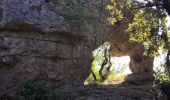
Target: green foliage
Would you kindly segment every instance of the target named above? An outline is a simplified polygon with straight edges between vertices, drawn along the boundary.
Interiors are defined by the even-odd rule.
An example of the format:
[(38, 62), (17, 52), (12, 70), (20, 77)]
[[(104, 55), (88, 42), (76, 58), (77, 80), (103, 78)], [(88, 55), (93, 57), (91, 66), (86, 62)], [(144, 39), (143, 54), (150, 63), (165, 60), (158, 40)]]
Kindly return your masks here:
[[(109, 47), (110, 43), (109, 45), (109, 42), (105, 42), (105, 43), (93, 52), (93, 54), (94, 60), (92, 64), (91, 73), (87, 79), (86, 81), (89, 82), (102, 82), (106, 79), (107, 79), (108, 76), (114, 73), (114, 68), (108, 65), (110, 64), (107, 64), (111, 61), (107, 60), (109, 61), (105, 64), (104, 63), (102, 70), (101, 69), (102, 65), (105, 60), (106, 56), (109, 60), (108, 54), (107, 56), (108, 52), (109, 51), (107, 51)], [(110, 70), (110, 71), (107, 69), (108, 67)]]
[(163, 72), (156, 71), (154, 74), (155, 78), (155, 82), (158, 83), (168, 82), (169, 81), (170, 83), (170, 78)]
[(106, 8), (110, 13), (110, 17), (107, 18), (107, 21), (112, 25), (113, 25), (117, 22), (123, 20), (125, 18), (125, 14), (126, 10), (131, 8), (132, 6), (132, 1), (130, 0), (106, 0), (110, 2), (109, 6), (108, 4)]
[[(110, 18), (109, 16), (107, 20), (111, 25), (115, 25), (115, 23), (119, 21), (123, 21), (127, 23), (129, 23), (129, 25), (126, 31), (127, 31), (130, 33), (129, 38), (130, 36), (129, 41), (132, 42), (138, 42), (144, 45), (145, 49), (145, 55), (154, 56), (159, 54), (158, 51), (160, 47), (164, 49), (168, 49), (169, 47), (169, 38), (167, 34), (168, 29), (166, 25), (167, 21), (165, 20), (166, 16), (166, 12), (164, 10), (157, 8), (156, 9), (151, 7), (140, 7), (140, 3), (138, 6), (138, 8), (134, 8), (137, 6), (137, 2), (134, 6), (135, 3), (132, 2), (132, 0), (107, 0), (111, 3), (105, 8), (110, 12)], [(130, 12), (133, 12), (130, 18), (129, 16), (128, 16)]]
[[(161, 49), (163, 49), (163, 51), (168, 51), (167, 58), (166, 62), (164, 66), (166, 70), (165, 74), (166, 73), (168, 73), (170, 78), (170, 62), (169, 58), (170, 54), (170, 34), (168, 34), (169, 29), (166, 24), (167, 24), (167, 19), (166, 21), (167, 13), (162, 5), (162, 1), (160, 1), (154, 0), (156, 1), (149, 0), (145, 0), (148, 2), (144, 3), (140, 3), (130, 0), (106, 0), (110, 2), (106, 8), (110, 13), (110, 15), (107, 20), (110, 23), (108, 24), (114, 25), (119, 21), (123, 21), (124, 23), (128, 23), (128, 27), (126, 31), (129, 32), (129, 41), (132, 42), (137, 42), (141, 44), (145, 47), (144, 55), (151, 56), (156, 56), (160, 55), (158, 50)], [(129, 14), (130, 16), (130, 17), (128, 16)]]
[[(114, 59), (115, 63), (113, 62), (111, 62), (112, 64), (109, 63), (110, 62), (109, 59), (107, 64), (104, 65), (102, 70), (101, 71), (101, 66), (102, 66), (106, 56), (105, 55), (105, 51), (107, 47), (108, 49), (110, 44), (109, 42), (105, 42), (105, 43), (93, 52), (93, 54), (94, 60), (92, 64), (91, 73), (86, 80), (86, 82), (91, 83), (98, 82), (96, 83), (100, 82), (98, 83), (103, 82), (110, 82), (118, 79), (120, 81), (121, 79), (121, 82), (124, 78), (125, 74), (122, 73), (125, 68), (124, 66), (126, 66), (125, 64), (117, 64), (117, 66), (119, 66), (119, 68), (118, 68), (117, 69), (114, 65), (116, 65), (116, 63), (118, 63), (118, 59), (114, 58), (113, 61)], [(108, 54), (107, 52), (106, 55)], [(109, 71), (108, 69), (109, 67)], [(115, 71), (115, 67), (116, 69)]]
[(22, 86), (18, 88), (17, 93), (17, 100), (54, 100), (55, 98), (55, 96), (52, 92), (47, 86), (44, 81), (29, 81), (27, 82)]
[[(96, 77), (96, 80), (95, 80), (93, 75), (91, 74), (93, 73), (90, 74), (86, 80), (86, 81), (90, 83), (97, 82), (103, 82), (106, 80), (103, 80), (99, 73), (99, 70), (100, 66), (98, 66), (99, 62), (95, 60), (94, 60), (92, 64), (92, 69), (91, 69), (94, 73)], [(108, 72), (105, 68), (102, 72), (102, 74), (105, 78), (106, 79), (108, 78), (106, 77), (113, 75), (114, 77), (115, 73), (114, 68), (111, 68), (110, 72), (109, 70)]]
[[(132, 0), (107, 0), (111, 3), (105, 8), (110, 12), (110, 15), (107, 20), (110, 23), (108, 24), (114, 25), (119, 21), (123, 21), (124, 23), (128, 23), (128, 27), (126, 31), (129, 32), (129, 41), (132, 42), (137, 42), (141, 44), (145, 47), (144, 55), (151, 56), (156, 56), (160, 55), (159, 53), (159, 49), (163, 49), (163, 51), (168, 51), (167, 55), (166, 62), (164, 65), (165, 70), (164, 74), (165, 74), (170, 77), (170, 58), (169, 60), (170, 54), (170, 34), (168, 34), (170, 28), (167, 27), (167, 19), (166, 21), (167, 14), (164, 8), (159, 6), (163, 6), (161, 1), (157, 1), (157, 2), (150, 0), (145, 0), (149, 3), (148, 4), (136, 3), (132, 2)], [(164, 86), (169, 84), (169, 79), (167, 82), (167, 79), (161, 75), (157, 75), (158, 79), (161, 83), (160, 84)], [(126, 16), (129, 15), (128, 13), (132, 13), (131, 16)]]
[(170, 79), (166, 74), (157, 72), (155, 74), (156, 84), (158, 84), (163, 92), (167, 95), (167, 99), (170, 100)]
[[(145, 55), (153, 56), (158, 55), (159, 55), (159, 53), (158, 51), (160, 47), (166, 49), (168, 40), (166, 39), (169, 39), (165, 36), (162, 35), (168, 34), (167, 33), (167, 28), (165, 24), (166, 23), (165, 16), (161, 16), (160, 18), (160, 12), (156, 9), (149, 9), (145, 8), (147, 9), (142, 9), (137, 11), (134, 16), (133, 22), (131, 23), (129, 23), (129, 27), (128, 27), (127, 31), (130, 32), (130, 39), (128, 39), (132, 42), (138, 42), (143, 44), (145, 48)], [(161, 33), (161, 31), (163, 32), (165, 33)]]

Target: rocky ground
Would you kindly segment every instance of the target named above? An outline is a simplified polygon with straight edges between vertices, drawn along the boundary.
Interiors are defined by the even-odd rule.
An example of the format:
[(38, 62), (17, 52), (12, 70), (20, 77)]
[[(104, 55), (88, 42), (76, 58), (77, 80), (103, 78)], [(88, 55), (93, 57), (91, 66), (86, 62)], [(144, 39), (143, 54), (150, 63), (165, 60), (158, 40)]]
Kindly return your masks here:
[[(58, 93), (58, 96), (59, 100), (166, 100), (166, 96), (160, 92), (162, 91), (156, 86), (152, 87), (153, 86), (149, 86), (141, 85), (143, 86), (129, 84), (125, 83), (120, 83), (122, 84), (108, 84), (110, 85), (95, 84), (85, 85), (84, 88), (78, 88), (74, 90), (69, 90), (65, 91), (62, 93)], [(74, 93), (72, 92), (75, 91)]]
[[(52, 92), (55, 94), (55, 99), (53, 100), (167, 100), (166, 97), (166, 95), (160, 90), (158, 86), (141, 85), (125, 83), (126, 82), (122, 83), (116, 82), (116, 85), (114, 81), (114, 84), (96, 84), (98, 83), (91, 84), (87, 84), (83, 86), (85, 87), (79, 87), (72, 89), (74, 88), (66, 89), (56, 89)], [(5, 96), (5, 95), (1, 97), (0, 100), (17, 100), (12, 98), (14, 97)]]

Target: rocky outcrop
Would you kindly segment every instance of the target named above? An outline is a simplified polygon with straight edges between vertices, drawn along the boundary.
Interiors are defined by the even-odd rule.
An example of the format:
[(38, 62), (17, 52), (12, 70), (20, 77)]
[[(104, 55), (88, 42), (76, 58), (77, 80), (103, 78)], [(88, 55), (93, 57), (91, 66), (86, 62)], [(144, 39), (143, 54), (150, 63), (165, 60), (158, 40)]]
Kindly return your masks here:
[(153, 57), (148, 57), (141, 55), (133, 55), (135, 56), (130, 56), (130, 61), (129, 66), (132, 72), (132, 74), (127, 76), (125, 80), (129, 81), (133, 82), (131, 81), (141, 84), (150, 84), (152, 85), (154, 81), (153, 70)]
[[(109, 27), (105, 22), (106, 17), (107, 13), (105, 7), (106, 2), (102, 0), (1, 0), (0, 5), (0, 77), (0, 95), (7, 94), (14, 94), (15, 89), (20, 85), (29, 80), (45, 80), (54, 85), (54, 87), (63, 89), (66, 88), (72, 88), (77, 86), (81, 86), (86, 78), (90, 73), (92, 58), (92, 51), (106, 41), (110, 42), (112, 46), (110, 52), (112, 56), (130, 55), (131, 57), (130, 67), (133, 73), (132, 76), (135, 74), (145, 76), (144, 72), (152, 72), (152, 65), (153, 59), (141, 56), (143, 51), (143, 47), (138, 44), (133, 44), (128, 42), (128, 33), (123, 30), (127, 28), (127, 23), (123, 25), (123, 22), (118, 23), (113, 27)], [(133, 79), (138, 79), (136, 78), (130, 78)]]
[[(20, 85), (29, 80), (45, 80), (52, 84), (57, 88), (71, 88), (83, 85), (84, 81), (90, 73), (92, 58), (92, 51), (100, 44), (104, 41), (104, 39), (106, 32), (107, 26), (101, 22), (96, 20), (101, 20), (96, 16), (92, 15), (94, 9), (92, 5), (96, 5), (96, 1), (94, 0), (87, 2), (83, 0), (71, 1), (73, 0), (7, 0), (1, 0), (0, 5), (0, 65), (0, 95), (9, 94), (13, 95), (16, 88)], [(81, 11), (82, 7), (92, 9), (92, 12), (88, 12), (89, 10), (85, 10)]]

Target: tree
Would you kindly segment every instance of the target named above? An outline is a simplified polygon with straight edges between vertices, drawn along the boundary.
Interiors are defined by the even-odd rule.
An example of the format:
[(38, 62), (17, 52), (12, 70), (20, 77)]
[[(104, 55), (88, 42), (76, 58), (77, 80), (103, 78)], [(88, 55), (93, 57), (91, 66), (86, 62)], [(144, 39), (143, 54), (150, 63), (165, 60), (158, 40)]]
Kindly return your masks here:
[[(103, 81), (108, 78), (106, 77), (110, 74), (112, 74), (114, 69), (111, 69), (112, 65), (111, 61), (109, 60), (111, 59), (109, 53), (108, 54), (109, 45), (111, 45), (107, 42), (105, 42), (105, 43), (93, 52), (94, 62), (93, 60), (92, 66), (91, 73), (89, 77), (88, 76), (87, 81)], [(92, 78), (93, 76), (93, 80)], [(110, 71), (111, 70), (113, 71)]]
[[(126, 31), (128, 31), (130, 34), (130, 38), (128, 39), (132, 42), (138, 42), (144, 45), (145, 49), (145, 53), (144, 54), (148, 56), (152, 56), (159, 55), (158, 51), (160, 47), (166, 51), (168, 51), (167, 55), (166, 64), (165, 62), (167, 72), (169, 75), (170, 77), (170, 63), (169, 59), (170, 51), (170, 40), (168, 32), (168, 28), (166, 24), (167, 22), (166, 18), (169, 14), (170, 16), (170, 0), (143, 0), (143, 2), (135, 0), (107, 0), (109, 3), (110, 4), (106, 7), (110, 13), (110, 17), (107, 19), (110, 24), (113, 25), (114, 25), (121, 21), (124, 21), (130, 24)], [(129, 17), (129, 12), (132, 15), (130, 16)]]

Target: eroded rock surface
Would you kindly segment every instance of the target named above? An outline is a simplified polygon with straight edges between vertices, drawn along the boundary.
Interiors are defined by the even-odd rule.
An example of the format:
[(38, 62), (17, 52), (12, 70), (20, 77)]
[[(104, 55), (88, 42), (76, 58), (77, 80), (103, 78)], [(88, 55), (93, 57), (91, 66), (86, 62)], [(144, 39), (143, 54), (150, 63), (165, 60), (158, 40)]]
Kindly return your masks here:
[[(92, 51), (106, 41), (111, 42), (112, 48), (110, 52), (112, 56), (130, 55), (132, 58), (137, 55), (137, 58), (142, 59), (141, 54), (142, 56), (143, 48), (140, 44), (133, 44), (128, 42), (128, 33), (124, 31), (127, 27), (127, 23), (122, 22), (118, 23), (113, 27), (107, 26), (106, 21), (107, 13), (105, 9), (106, 2), (102, 0), (0, 0), (0, 77), (0, 95), (7, 94), (13, 95), (15, 93), (15, 89), (20, 85), (29, 80), (44, 80), (48, 81), (54, 85), (54, 87), (63, 89), (66, 88), (70, 88), (83, 85), (84, 81), (90, 72), (92, 59)], [(139, 61), (133, 60), (130, 63), (130, 67), (134, 74), (144, 75), (143, 72), (147, 71), (152, 72), (153, 64), (150, 64), (154, 61), (149, 58), (145, 58), (147, 59)]]
[[(91, 23), (85, 20), (84, 15), (76, 18), (77, 12), (73, 9), (78, 10), (80, 8), (70, 8), (76, 5), (80, 4), (79, 0), (75, 2), (68, 0), (55, 1), (49, 0), (1, 0), (0, 5), (0, 17), (1, 21), (0, 26), (0, 71), (0, 95), (7, 94), (14, 94), (15, 89), (20, 85), (29, 80), (45, 80), (51, 82), (58, 88), (69, 88), (82, 85), (84, 81), (89, 74), (91, 68), (92, 56), (92, 51), (95, 49), (97, 41), (101, 41), (99, 44), (103, 42), (102, 41), (103, 36), (99, 34), (105, 34), (106, 29), (101, 29), (107, 26), (102, 23), (97, 21), (96, 20), (95, 24), (97, 24), (98, 29)], [(91, 5), (90, 2), (82, 5), (84, 6)], [(73, 10), (73, 12), (69, 12)]]
[[(83, 88), (75, 90), (70, 90), (64, 91), (62, 92), (60, 90), (56, 90), (57, 93), (62, 95), (58, 95), (58, 98), (61, 100), (167, 100), (166, 97), (161, 91), (158, 87), (139, 86), (137, 86), (131, 85), (133, 86), (127, 85), (118, 85), (120, 86), (114, 85), (88, 85)], [(60, 91), (61, 92), (57, 92), (58, 91)], [(75, 92), (73, 93), (72, 91), (73, 91)]]
[(129, 66), (132, 72), (132, 74), (127, 76), (126, 79), (126, 80), (130, 81), (134, 81), (135, 79), (135, 81), (140, 83), (141, 82), (143, 84), (151, 82), (149, 83), (152, 84), (153, 84), (154, 80), (153, 71), (153, 57), (148, 57), (141, 55), (133, 55), (135, 56), (130, 56), (130, 61)]

